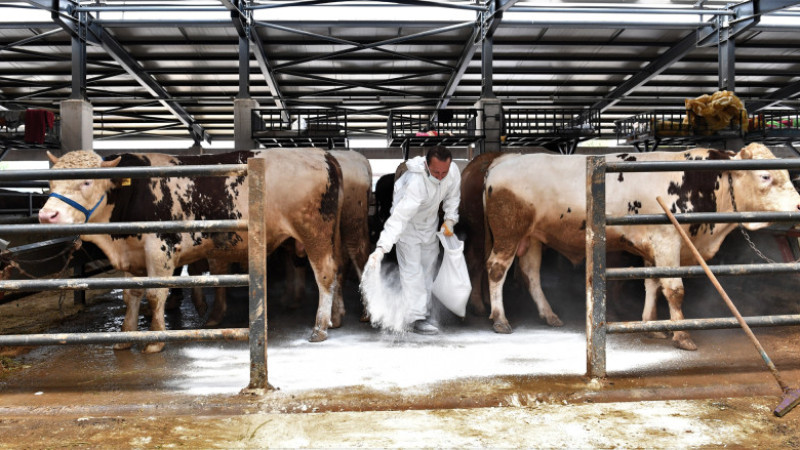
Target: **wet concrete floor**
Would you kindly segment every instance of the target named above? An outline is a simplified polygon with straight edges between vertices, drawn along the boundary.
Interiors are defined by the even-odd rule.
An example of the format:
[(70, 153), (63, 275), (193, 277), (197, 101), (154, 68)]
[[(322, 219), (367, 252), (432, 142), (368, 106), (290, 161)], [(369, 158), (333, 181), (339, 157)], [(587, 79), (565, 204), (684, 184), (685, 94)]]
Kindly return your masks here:
[[(313, 295), (296, 311), (271, 301), (269, 323), (268, 378), (275, 390), (259, 395), (242, 394), (249, 381), (249, 352), (247, 342), (168, 343), (163, 353), (144, 355), (136, 345), (131, 351), (113, 351), (109, 345), (40, 346), (6, 360), (10, 367), (0, 374), (0, 445), (7, 447), (44, 447), (67, 441), (77, 446), (114, 446), (141, 447), (191, 445), (204, 447), (297, 446), (558, 446), (623, 446), (646, 447), (738, 445), (757, 444), (770, 432), (770, 444), (800, 446), (800, 409), (779, 420), (770, 414), (782, 393), (742, 330), (715, 330), (691, 332), (699, 351), (689, 352), (674, 348), (670, 341), (637, 334), (608, 336), (607, 379), (586, 379), (583, 288), (578, 269), (576, 277), (545, 281), (545, 292), (559, 291), (561, 298), (550, 300), (566, 324), (563, 328), (550, 328), (538, 318), (529, 298), (515, 302), (513, 282), (506, 309), (515, 333), (508, 335), (494, 334), (487, 319), (469, 315), (464, 322), (442, 312), (442, 334), (433, 336), (387, 334), (359, 321), (359, 304), (349, 300), (346, 321), (322, 343), (308, 343), (314, 315)], [(118, 291), (94, 298), (90, 306), (50, 327), (53, 332), (118, 330), (125, 309)], [(800, 388), (800, 362), (797, 327), (759, 328), (755, 332), (789, 385)], [(167, 328), (197, 328), (203, 323), (186, 300), (179, 310), (168, 313)], [(246, 304), (233, 302), (225, 327), (246, 327)], [(610, 320), (632, 320), (641, 313), (641, 301), (633, 308), (609, 305)], [(670, 417), (685, 420), (675, 430), (664, 428), (661, 441), (642, 431), (668, 422)], [(580, 428), (554, 433), (541, 422), (544, 418)], [(538, 434), (514, 428), (522, 423), (543, 426)], [(713, 425), (732, 427), (727, 437), (713, 432)], [(722, 302), (704, 293), (700, 304)], [(686, 317), (698, 317), (689, 305)], [(141, 317), (140, 329), (147, 328), (147, 318)], [(354, 298), (355, 287), (349, 286), (348, 298)], [(25, 309), (27, 300), (22, 299), (16, 309)]]

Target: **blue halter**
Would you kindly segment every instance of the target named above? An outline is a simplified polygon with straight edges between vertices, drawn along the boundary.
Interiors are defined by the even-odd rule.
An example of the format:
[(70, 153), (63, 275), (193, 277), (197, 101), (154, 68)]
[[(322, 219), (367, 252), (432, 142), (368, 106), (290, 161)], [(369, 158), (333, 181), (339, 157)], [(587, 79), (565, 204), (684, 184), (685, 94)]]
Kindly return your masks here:
[(105, 196), (104, 194), (99, 201), (95, 205), (91, 210), (88, 210), (83, 206), (75, 201), (57, 193), (51, 193), (49, 197), (54, 197), (63, 201), (69, 205), (82, 212), (86, 217), (85, 223), (86, 221), (87, 223), (91, 215), (98, 207), (103, 200)]

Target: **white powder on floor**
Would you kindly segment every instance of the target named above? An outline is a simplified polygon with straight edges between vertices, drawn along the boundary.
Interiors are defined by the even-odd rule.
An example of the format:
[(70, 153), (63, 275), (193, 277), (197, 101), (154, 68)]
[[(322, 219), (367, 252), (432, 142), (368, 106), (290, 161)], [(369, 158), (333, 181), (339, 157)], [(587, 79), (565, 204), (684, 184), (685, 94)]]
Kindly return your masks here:
[(408, 329), (407, 309), (404, 305), (397, 267), (388, 265), (374, 266), (368, 263), (365, 267), (360, 285), (360, 289), (369, 315), (371, 324), (377, 328), (396, 333), (404, 333)]

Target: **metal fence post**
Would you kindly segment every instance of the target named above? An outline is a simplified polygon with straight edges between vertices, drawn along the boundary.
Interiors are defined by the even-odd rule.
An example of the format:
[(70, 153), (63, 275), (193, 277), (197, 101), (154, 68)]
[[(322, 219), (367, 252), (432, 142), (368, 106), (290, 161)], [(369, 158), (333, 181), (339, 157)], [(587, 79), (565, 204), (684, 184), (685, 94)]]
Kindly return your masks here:
[(249, 217), (248, 222), (249, 291), (249, 337), (250, 359), (250, 381), (247, 390), (269, 389), (267, 365), (267, 310), (266, 295), (267, 287), (266, 256), (265, 197), (265, 182), (266, 160), (262, 158), (249, 158), (248, 163)]
[(587, 342), (587, 376), (594, 378), (606, 376), (606, 336), (607, 332), (606, 309), (606, 204), (605, 188), (606, 164), (604, 156), (588, 156), (587, 161), (586, 196), (587, 204), (586, 244), (587, 328), (586, 332)]

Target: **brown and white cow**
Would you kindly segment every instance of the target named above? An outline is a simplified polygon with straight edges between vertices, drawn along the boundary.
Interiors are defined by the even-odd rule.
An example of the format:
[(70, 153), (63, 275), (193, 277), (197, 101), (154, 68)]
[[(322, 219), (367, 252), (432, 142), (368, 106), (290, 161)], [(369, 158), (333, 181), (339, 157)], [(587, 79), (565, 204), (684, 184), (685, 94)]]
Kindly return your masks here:
[[(499, 159), (488, 170), (484, 194), (484, 204), (491, 243), (487, 265), (493, 325), (494, 330), (501, 333), (511, 332), (503, 307), (502, 289), (508, 268), (515, 256), (519, 257), (521, 268), (528, 279), (531, 293), (542, 315), (556, 317), (542, 292), (539, 272), (543, 245), (550, 246), (576, 263), (585, 258), (586, 212), (586, 157), (532, 154), (505, 160)], [(608, 174), (606, 181), (606, 212), (613, 216), (632, 214), (664, 214), (655, 198), (663, 197), (674, 213), (699, 212), (733, 212), (732, 196), (739, 211), (796, 211), (800, 209), (800, 196), (794, 188), (786, 170), (625, 173)], [(672, 225), (607, 226), (607, 247), (609, 251), (625, 251), (641, 256), (649, 266), (675, 266), (694, 263), (691, 254)], [(655, 161), (717, 159), (775, 159), (769, 149), (760, 144), (751, 144), (732, 157), (718, 150), (697, 149), (681, 152), (665, 152), (607, 155), (608, 160)], [(681, 278), (646, 279), (646, 295), (643, 321), (654, 320), (657, 291), (660, 287), (669, 304), (671, 320), (682, 320), (683, 284)], [(693, 224), (683, 226), (704, 258), (709, 259), (715, 255), (725, 237), (738, 224)], [(672, 336), (675, 346), (693, 351), (696, 347), (686, 331), (678, 331)], [(744, 224), (747, 229), (758, 229), (768, 224)], [(728, 190), (732, 179), (733, 190)]]
[(488, 299), (488, 289), (486, 273), (486, 242), (483, 194), (487, 169), (499, 158), (508, 158), (519, 156), (519, 153), (487, 152), (473, 158), (461, 173), (461, 202), (459, 206), (459, 219), (458, 229), (466, 234), (464, 253), (473, 288), (470, 295), (469, 303), (474, 313), (478, 315), (485, 315), (484, 297)]
[[(319, 289), (319, 302), (315, 324), (310, 340), (315, 342), (327, 339), (336, 274), (336, 260), (340, 247), (339, 225), (341, 198), (341, 168), (333, 157), (318, 149), (272, 149), (258, 152), (236, 152), (219, 155), (191, 156), (171, 156), (159, 154), (124, 154), (106, 161), (93, 151), (73, 151), (60, 158), (50, 155), (54, 168), (77, 168), (231, 164), (244, 163), (251, 157), (265, 158), (266, 162), (266, 185), (267, 251), (271, 251), (290, 237), (302, 242), (315, 273)], [(228, 177), (166, 177), (147, 179), (54, 180), (50, 182), (51, 197), (40, 211), (39, 218), (42, 223), (120, 222), (135, 221), (247, 219), (248, 215), (248, 184), (245, 176)], [(118, 235), (83, 235), (82, 239), (95, 243), (106, 255), (115, 268), (136, 276), (171, 276), (174, 268), (205, 259), (221, 267), (229, 262), (247, 262), (247, 234), (234, 232), (198, 233), (161, 233)], [(164, 304), (168, 289), (146, 289), (146, 296), (153, 310), (151, 330), (164, 330)], [(127, 308), (122, 331), (136, 331), (140, 299), (130, 294), (124, 295)], [(164, 343), (152, 343), (144, 348), (147, 353), (161, 351)], [(114, 348), (127, 348), (131, 345), (119, 345)]]
[[(342, 289), (348, 265), (352, 265), (359, 279), (364, 266), (371, 250), (369, 235), (369, 207), (372, 179), (371, 165), (365, 156), (355, 151), (343, 150), (328, 151), (339, 162), (342, 173), (342, 187), (343, 195), (340, 227), (342, 247), (341, 259), (339, 265), (337, 288), (334, 296), (332, 318), (332, 328), (340, 327), (345, 313)], [(290, 248), (286, 267), (289, 280), (287, 291), (290, 295), (288, 301), (298, 306), (305, 291), (305, 264), (300, 264), (296, 257), (305, 257), (302, 245), (293, 244)]]

